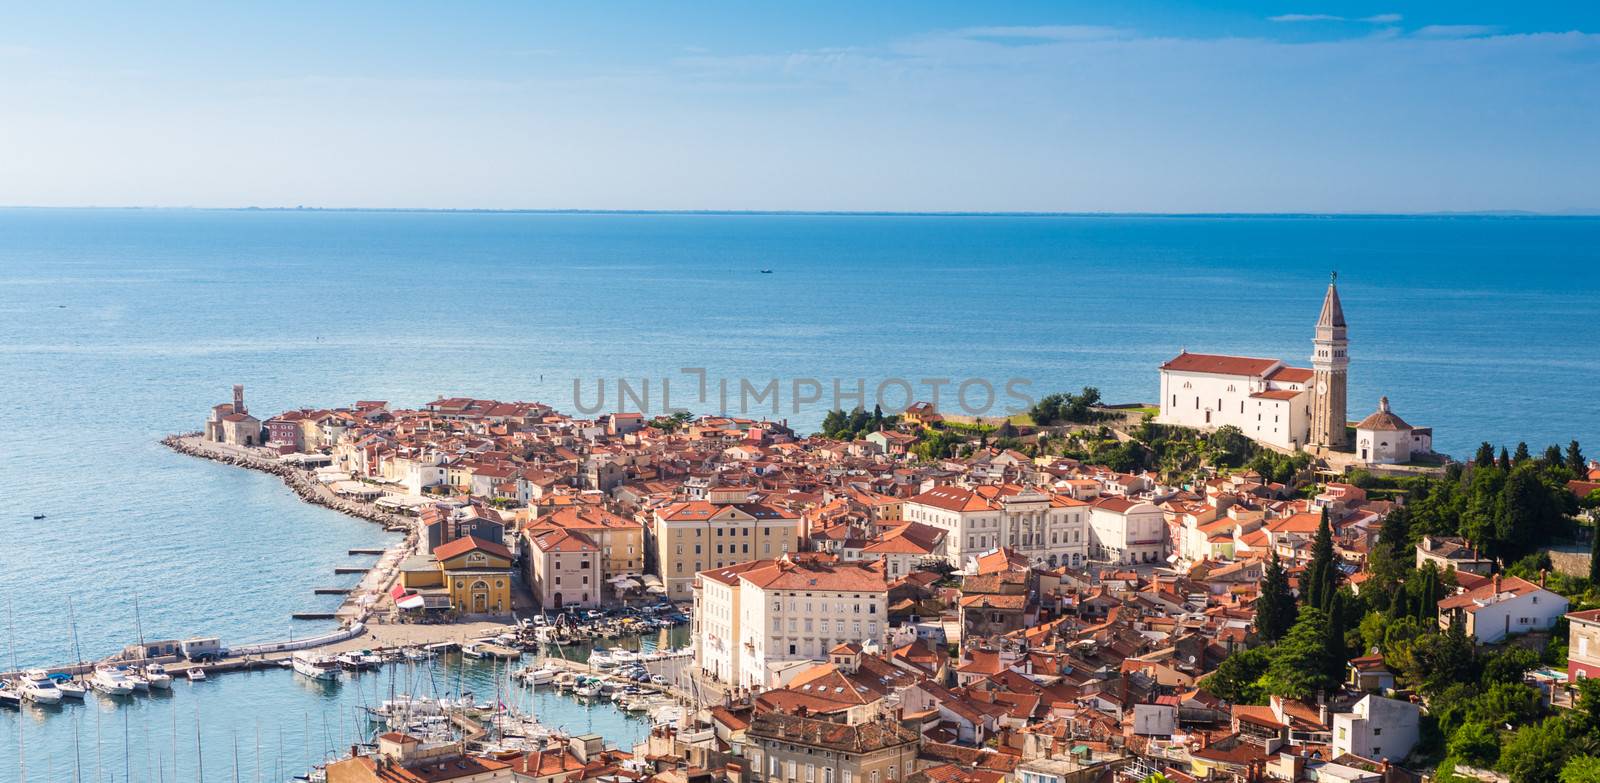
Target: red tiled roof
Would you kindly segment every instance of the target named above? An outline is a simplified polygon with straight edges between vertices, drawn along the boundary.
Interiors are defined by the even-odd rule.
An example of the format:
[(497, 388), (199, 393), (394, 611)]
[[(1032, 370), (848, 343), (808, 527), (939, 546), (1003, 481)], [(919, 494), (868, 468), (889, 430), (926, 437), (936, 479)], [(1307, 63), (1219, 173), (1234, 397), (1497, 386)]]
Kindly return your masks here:
[(455, 557), (473, 550), (480, 550), (505, 559), (511, 559), (511, 552), (503, 545), (489, 541), (485, 541), (469, 535), (436, 547), (433, 552), (435, 558), (441, 561)]
[(1280, 363), (1279, 360), (1272, 359), (1191, 353), (1184, 352), (1161, 366), (1162, 370), (1245, 376), (1261, 376)]

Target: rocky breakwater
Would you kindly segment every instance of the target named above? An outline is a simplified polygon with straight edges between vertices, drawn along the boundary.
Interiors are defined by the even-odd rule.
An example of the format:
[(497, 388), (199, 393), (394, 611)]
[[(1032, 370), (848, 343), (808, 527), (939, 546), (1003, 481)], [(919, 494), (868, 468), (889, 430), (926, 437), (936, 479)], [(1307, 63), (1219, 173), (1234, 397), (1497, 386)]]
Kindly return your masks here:
[(163, 444), (179, 453), (276, 475), (302, 500), (352, 516), (384, 525), (388, 529), (409, 532), (410, 526), (407, 518), (384, 511), (372, 504), (338, 496), (329, 487), (318, 481), (314, 472), (262, 456), (247, 449), (208, 442), (197, 433), (172, 435), (162, 439)]

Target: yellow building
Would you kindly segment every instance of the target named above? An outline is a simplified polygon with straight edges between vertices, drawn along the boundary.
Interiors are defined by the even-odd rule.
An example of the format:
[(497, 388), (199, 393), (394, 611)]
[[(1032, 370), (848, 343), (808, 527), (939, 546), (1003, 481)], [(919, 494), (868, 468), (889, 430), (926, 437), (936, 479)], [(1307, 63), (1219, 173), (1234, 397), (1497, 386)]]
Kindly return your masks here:
[(608, 580), (617, 576), (643, 574), (645, 551), (643, 525), (636, 521), (622, 517), (594, 505), (568, 505), (541, 513), (526, 529), (537, 532), (552, 529), (559, 529), (582, 534), (595, 543), (601, 552), (602, 579)]
[(449, 597), (451, 607), (460, 612), (474, 614), (507, 613), (512, 610), (511, 587), (512, 554), (504, 545), (467, 536), (439, 546), (433, 552), (439, 566), (442, 585)]
[(711, 501), (692, 501), (672, 504), (655, 510), (652, 534), (657, 568), (672, 600), (691, 601), (694, 578), (698, 572), (753, 560), (777, 558), (797, 550), (803, 524), (800, 517), (765, 504), (730, 502), (717, 490), (712, 490)]

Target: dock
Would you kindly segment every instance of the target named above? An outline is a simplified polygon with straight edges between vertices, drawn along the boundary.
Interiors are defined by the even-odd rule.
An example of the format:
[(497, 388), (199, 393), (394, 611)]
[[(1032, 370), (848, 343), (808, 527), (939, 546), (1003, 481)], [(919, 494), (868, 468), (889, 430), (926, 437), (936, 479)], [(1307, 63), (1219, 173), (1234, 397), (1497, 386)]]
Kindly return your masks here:
[(341, 566), (333, 568), (336, 575), (360, 574), (364, 574), (371, 570), (370, 567), (348, 566)]
[(386, 550), (382, 548), (353, 548), (348, 550), (348, 554), (352, 556), (363, 555), (383, 555)]
[(333, 620), (338, 619), (338, 614), (331, 612), (298, 612), (291, 614), (291, 619), (296, 620)]
[(354, 588), (334, 587), (318, 587), (313, 589), (313, 593), (317, 595), (346, 595)]

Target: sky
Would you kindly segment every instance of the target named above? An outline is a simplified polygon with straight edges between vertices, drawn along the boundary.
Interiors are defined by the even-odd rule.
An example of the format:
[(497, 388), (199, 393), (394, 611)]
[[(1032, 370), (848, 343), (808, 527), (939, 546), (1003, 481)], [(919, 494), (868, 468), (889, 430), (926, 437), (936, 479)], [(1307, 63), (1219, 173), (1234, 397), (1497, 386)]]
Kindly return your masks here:
[(1600, 211), (1600, 3), (1358, 2), (741, 2), (332, 2), (0, 3), (0, 204), (18, 206), (289, 206), (409, 208), (958, 211), (1274, 212)]

